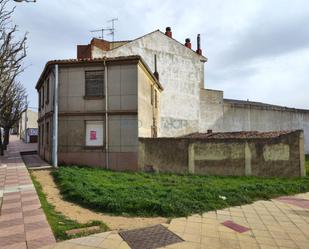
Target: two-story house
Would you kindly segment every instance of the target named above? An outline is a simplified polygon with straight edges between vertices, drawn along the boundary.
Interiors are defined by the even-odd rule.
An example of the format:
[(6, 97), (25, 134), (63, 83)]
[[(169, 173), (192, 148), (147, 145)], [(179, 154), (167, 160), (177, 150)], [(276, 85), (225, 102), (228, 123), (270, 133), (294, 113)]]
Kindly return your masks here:
[(48, 162), (57, 163), (87, 165), (110, 168), (116, 170), (137, 170), (138, 152), (138, 137), (155, 137), (159, 128), (159, 104), (162, 87), (158, 80), (141, 57), (135, 55), (122, 57), (91, 59), (61, 60), (48, 61), (36, 85), (39, 97), (39, 116), (38, 120), (39, 134), (39, 155)]

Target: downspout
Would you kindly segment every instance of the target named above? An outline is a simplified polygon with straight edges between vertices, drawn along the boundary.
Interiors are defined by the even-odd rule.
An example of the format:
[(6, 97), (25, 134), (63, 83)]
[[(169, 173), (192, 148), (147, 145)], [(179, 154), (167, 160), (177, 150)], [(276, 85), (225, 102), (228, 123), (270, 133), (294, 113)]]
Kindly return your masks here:
[(57, 168), (58, 166), (58, 89), (59, 79), (58, 64), (56, 64), (55, 67), (55, 73), (54, 77), (55, 77), (54, 96), (54, 103), (53, 122), (53, 138), (52, 157), (52, 162), (54, 167)]
[(109, 169), (109, 136), (108, 132), (109, 128), (108, 123), (108, 73), (107, 69), (106, 60), (104, 60), (104, 72), (105, 98), (105, 142), (105, 151), (106, 169)]

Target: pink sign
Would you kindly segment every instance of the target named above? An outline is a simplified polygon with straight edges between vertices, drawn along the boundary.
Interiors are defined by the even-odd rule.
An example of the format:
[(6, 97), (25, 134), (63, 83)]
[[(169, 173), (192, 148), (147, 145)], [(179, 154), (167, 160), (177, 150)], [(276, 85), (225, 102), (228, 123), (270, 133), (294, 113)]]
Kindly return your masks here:
[(90, 140), (96, 140), (97, 139), (96, 132), (97, 131), (90, 131)]

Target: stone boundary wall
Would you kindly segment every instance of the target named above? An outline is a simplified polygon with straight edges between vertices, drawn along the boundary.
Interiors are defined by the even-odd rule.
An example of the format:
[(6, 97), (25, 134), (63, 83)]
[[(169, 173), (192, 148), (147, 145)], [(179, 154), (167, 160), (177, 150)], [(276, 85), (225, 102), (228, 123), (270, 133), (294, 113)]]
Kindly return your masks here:
[(286, 133), (275, 137), (247, 138), (200, 138), (192, 137), (170, 138), (139, 138), (139, 169), (145, 171), (184, 173), (188, 173), (206, 175), (214, 175), (225, 176), (229, 175), (236, 176), (290, 177), (296, 177), (305, 176), (304, 155), (304, 138), (302, 129)]

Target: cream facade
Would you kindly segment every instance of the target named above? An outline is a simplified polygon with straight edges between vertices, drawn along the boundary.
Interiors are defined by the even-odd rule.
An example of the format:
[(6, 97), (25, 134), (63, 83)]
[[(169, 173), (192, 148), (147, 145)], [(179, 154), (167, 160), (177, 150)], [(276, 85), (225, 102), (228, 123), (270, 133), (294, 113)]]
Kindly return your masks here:
[(138, 137), (155, 137), (158, 131), (156, 120), (158, 121), (161, 86), (148, 67), (139, 56), (130, 56), (109, 59), (95, 60), (54, 61), (48, 63), (37, 85), (37, 89), (40, 97), (39, 126), (39, 155), (46, 160), (52, 162), (53, 137), (53, 128), (54, 90), (56, 74), (54, 68), (58, 65), (58, 150), (58, 163), (103, 167), (118, 170), (137, 170)]

